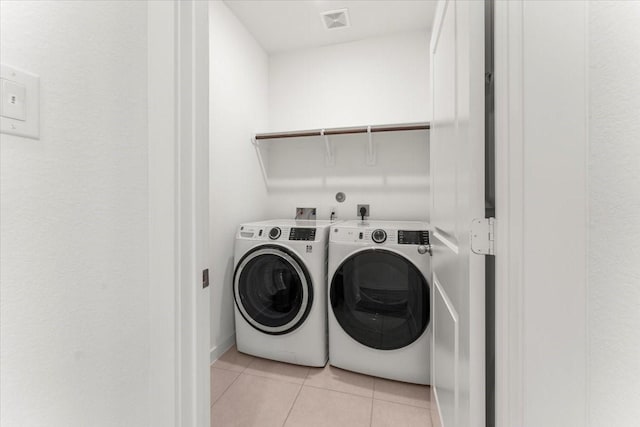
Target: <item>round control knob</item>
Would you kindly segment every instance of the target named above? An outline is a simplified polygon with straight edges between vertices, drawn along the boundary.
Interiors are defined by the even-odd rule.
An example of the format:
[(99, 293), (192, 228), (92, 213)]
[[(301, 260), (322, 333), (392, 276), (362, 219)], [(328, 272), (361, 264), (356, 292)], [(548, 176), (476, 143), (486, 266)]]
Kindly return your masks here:
[(281, 235), (281, 229), (278, 227), (274, 227), (270, 229), (269, 233), (269, 237), (271, 240), (275, 240), (278, 239)]
[(417, 249), (420, 254), (422, 254), (429, 253), (432, 257), (432, 245), (419, 245)]
[(376, 243), (382, 243), (386, 241), (387, 237), (387, 235), (385, 231), (381, 229), (377, 229), (373, 231), (372, 236), (372, 240)]

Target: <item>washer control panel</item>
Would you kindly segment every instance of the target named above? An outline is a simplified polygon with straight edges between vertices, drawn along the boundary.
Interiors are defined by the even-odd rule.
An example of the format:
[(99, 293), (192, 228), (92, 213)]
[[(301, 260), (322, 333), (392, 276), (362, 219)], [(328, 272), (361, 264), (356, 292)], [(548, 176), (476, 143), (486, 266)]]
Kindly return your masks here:
[(240, 226), (237, 233), (236, 238), (242, 239), (282, 241), (316, 241), (317, 236), (322, 241), (322, 234), (318, 235), (316, 227), (300, 227), (278, 226), (273, 226), (269, 225), (265, 226), (250, 226)]
[(316, 232), (316, 228), (310, 228), (292, 227), (289, 234), (289, 241), (315, 241)]

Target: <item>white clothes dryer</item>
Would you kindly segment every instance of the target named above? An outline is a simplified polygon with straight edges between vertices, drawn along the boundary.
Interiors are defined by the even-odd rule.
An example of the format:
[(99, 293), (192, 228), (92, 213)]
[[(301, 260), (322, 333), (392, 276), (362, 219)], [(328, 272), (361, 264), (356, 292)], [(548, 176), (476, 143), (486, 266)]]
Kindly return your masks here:
[(326, 288), (328, 234), (331, 222), (327, 221), (292, 220), (275, 220), (242, 224), (238, 227), (235, 244), (233, 291), (235, 303), (236, 344), (240, 352), (275, 360), (309, 366), (324, 366), (328, 359)]
[(330, 364), (345, 369), (390, 379), (420, 384), (428, 384), (430, 380), (430, 291), (431, 269), (428, 223), (418, 222), (401, 222), (381, 221), (373, 222), (345, 221), (331, 227), (329, 251), (329, 307), (328, 312)]

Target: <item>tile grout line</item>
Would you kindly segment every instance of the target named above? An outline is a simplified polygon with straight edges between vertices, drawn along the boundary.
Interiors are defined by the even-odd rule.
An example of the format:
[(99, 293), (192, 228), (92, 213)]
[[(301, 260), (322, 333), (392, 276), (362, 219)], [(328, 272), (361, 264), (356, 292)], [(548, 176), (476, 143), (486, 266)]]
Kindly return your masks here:
[[(262, 378), (298, 385), (306, 386), (312, 388), (331, 391), (350, 395), (367, 399), (379, 400), (381, 401), (423, 409), (429, 409), (430, 405), (430, 401), (427, 401), (428, 405), (426, 407), (416, 404), (404, 402), (401, 402), (384, 398), (375, 398), (375, 381), (372, 390), (371, 397), (349, 391), (342, 390), (306, 383), (308, 377), (308, 373), (302, 381), (302, 383), (287, 379), (281, 378), (274, 378), (269, 376), (256, 374), (243, 371), (240, 373), (255, 377)], [(237, 370), (232, 372), (238, 372)]]
[(303, 385), (309, 387), (317, 389), (325, 390), (330, 391), (346, 394), (352, 395), (353, 396), (372, 399), (373, 397), (373, 393), (369, 396), (364, 396), (364, 395), (351, 392), (342, 390), (338, 390), (334, 389), (311, 384), (303, 383)]
[[(324, 390), (332, 391), (351, 395), (364, 398), (373, 398), (374, 393), (373, 392), (374, 388), (373, 385), (375, 381), (375, 378), (371, 376), (367, 376), (373, 379), (371, 391), (371, 396), (365, 396), (361, 394), (354, 393), (349, 391), (339, 390), (332, 388), (309, 384), (306, 382), (309, 378), (309, 374), (311, 373), (311, 368), (310, 368), (304, 381), (303, 385), (309, 387)], [(328, 363), (325, 368), (330, 365)]]
[[(217, 359), (212, 363), (210, 365), (210, 370), (212, 368), (217, 369), (221, 369), (230, 372), (239, 373), (236, 377), (224, 390), (216, 400), (210, 403), (210, 412), (216, 402), (222, 398), (233, 384), (239, 379), (242, 374), (255, 359), (256, 358), (252, 358), (251, 362), (240, 371), (235, 370), (231, 369), (227, 369), (222, 367), (214, 367), (215, 363), (223, 356), (231, 350), (231, 347)], [(211, 378), (210, 381), (211, 383)]]
[[(227, 371), (238, 372), (242, 373), (257, 359), (253, 356), (252, 359), (246, 366), (242, 367), (242, 370), (238, 370), (227, 367), (215, 366), (215, 364), (220, 359), (218, 359), (211, 364), (210, 363), (210, 368), (222, 369)], [(242, 365), (234, 364), (230, 362), (229, 361), (229, 365), (237, 366), (241, 366)]]
[(238, 374), (234, 380), (227, 386), (217, 399), (210, 404), (210, 409), (212, 408), (214, 404), (224, 396), (229, 389), (238, 379), (242, 374), (243, 373), (238, 373)]
[(218, 369), (230, 372), (243, 373), (248, 367), (249, 366), (245, 367), (241, 370), (234, 369), (211, 365), (212, 368), (217, 369)]
[[(400, 402), (383, 398), (376, 398), (375, 395), (375, 386), (377, 377), (374, 377), (373, 390), (373, 399), (391, 403), (395, 403), (397, 404), (430, 410), (431, 404), (430, 398), (426, 401), (427, 403), (427, 407), (417, 405), (409, 403)], [(430, 385), (419, 385), (429, 388), (429, 393), (430, 391)]]
[(373, 379), (372, 392), (371, 408), (370, 417), (370, 427), (374, 426), (373, 425), (373, 409), (375, 401), (375, 388), (376, 380), (375, 378)]
[(249, 367), (255, 363), (258, 358), (254, 357), (253, 357), (251, 361), (245, 366), (242, 372), (246, 371)]
[(409, 403), (400, 402), (387, 399), (379, 398), (374, 398), (374, 400), (377, 400), (385, 402), (392, 403), (400, 405), (408, 406), (416, 408), (425, 409), (430, 409), (430, 402), (428, 406), (421, 406)]
[(275, 381), (284, 382), (289, 384), (304, 385), (304, 379), (302, 380), (303, 382), (297, 382), (285, 379), (269, 377), (269, 376), (260, 375), (253, 373), (246, 372), (242, 372), (242, 374), (255, 377), (267, 379)]
[(299, 396), (304, 385), (300, 383), (300, 387), (292, 404), (282, 425), (284, 427), (295, 405)]
[(363, 396), (361, 395), (355, 394), (348, 392), (337, 390), (326, 388), (311, 385), (305, 384), (302, 385), (304, 386), (315, 389), (322, 390), (351, 396), (358, 397), (364, 399), (372, 399), (372, 397)]

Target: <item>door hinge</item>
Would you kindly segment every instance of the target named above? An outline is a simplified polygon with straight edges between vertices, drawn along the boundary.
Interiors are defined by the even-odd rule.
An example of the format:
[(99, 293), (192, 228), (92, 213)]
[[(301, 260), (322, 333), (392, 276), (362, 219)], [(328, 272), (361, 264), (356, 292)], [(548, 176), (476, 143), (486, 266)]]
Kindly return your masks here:
[(471, 249), (473, 253), (483, 255), (495, 255), (495, 243), (494, 232), (495, 220), (494, 216), (489, 218), (477, 218), (472, 221), (471, 228)]

